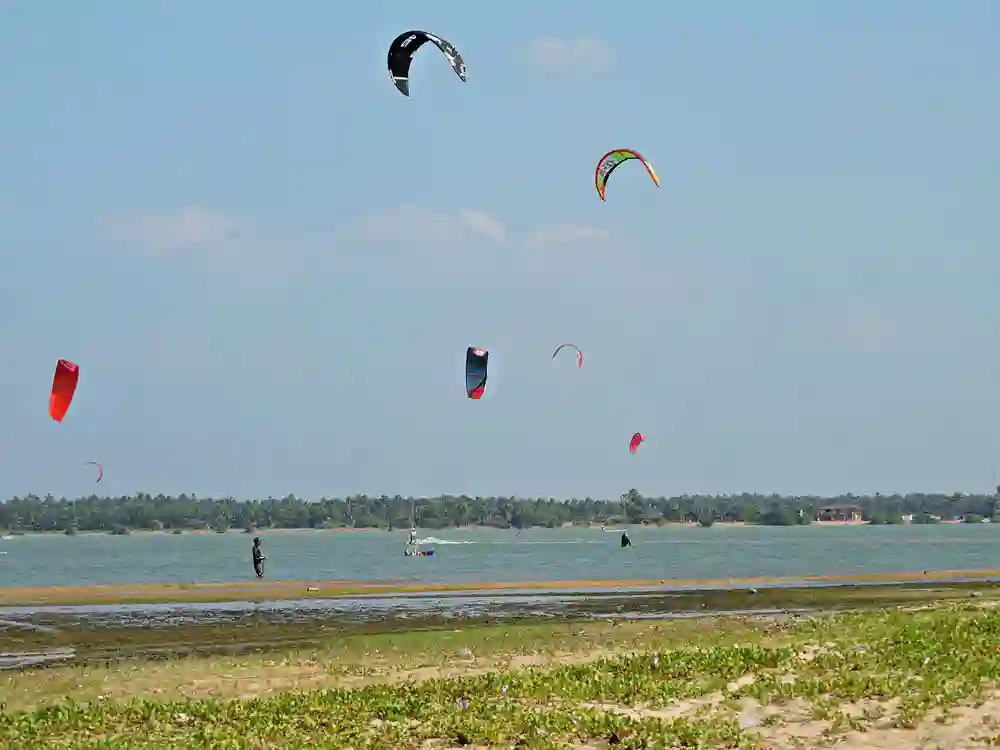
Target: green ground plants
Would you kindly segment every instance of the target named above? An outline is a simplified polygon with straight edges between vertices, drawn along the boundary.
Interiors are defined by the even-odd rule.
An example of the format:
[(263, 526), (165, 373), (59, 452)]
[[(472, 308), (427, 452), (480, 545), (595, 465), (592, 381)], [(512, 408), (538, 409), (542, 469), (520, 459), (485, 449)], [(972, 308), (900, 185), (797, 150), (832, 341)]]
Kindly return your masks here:
[[(919, 609), (911, 608), (816, 617), (723, 636), (704, 626), (678, 641), (637, 640), (627, 652), (587, 662), (565, 663), (396, 683), (389, 682), (283, 693), (247, 700), (149, 700), (73, 702), (66, 700), (30, 711), (5, 711), (0, 719), (0, 746), (15, 748), (423, 748), (442, 747), (601, 748), (780, 748), (824, 746), (849, 733), (870, 732), (870, 747), (920, 747), (914, 729), (921, 726), (921, 743), (962, 712), (984, 709), (970, 738), (983, 746), (999, 739), (990, 723), (989, 703), (1000, 684), (1000, 612), (978, 601)], [(887, 733), (903, 733), (903, 744), (890, 745)]]

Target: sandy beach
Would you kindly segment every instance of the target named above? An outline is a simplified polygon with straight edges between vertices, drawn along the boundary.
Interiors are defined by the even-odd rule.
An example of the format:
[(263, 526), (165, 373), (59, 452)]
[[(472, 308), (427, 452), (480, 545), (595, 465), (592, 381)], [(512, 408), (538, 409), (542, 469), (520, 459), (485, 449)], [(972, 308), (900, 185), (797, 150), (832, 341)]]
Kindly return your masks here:
[(789, 577), (743, 577), (704, 579), (648, 579), (493, 582), (466, 584), (411, 584), (352, 580), (316, 581), (237, 581), (216, 583), (166, 584), (136, 584), (52, 587), (0, 588), (0, 605), (12, 606), (173, 602), (205, 602), (254, 601), (421, 594), (457, 595), (484, 592), (566, 592), (590, 590), (605, 591), (668, 591), (672, 589), (702, 588), (707, 589), (803, 585), (839, 585), (897, 582), (914, 582), (983, 581), (1000, 580), (1000, 569), (946, 570)]

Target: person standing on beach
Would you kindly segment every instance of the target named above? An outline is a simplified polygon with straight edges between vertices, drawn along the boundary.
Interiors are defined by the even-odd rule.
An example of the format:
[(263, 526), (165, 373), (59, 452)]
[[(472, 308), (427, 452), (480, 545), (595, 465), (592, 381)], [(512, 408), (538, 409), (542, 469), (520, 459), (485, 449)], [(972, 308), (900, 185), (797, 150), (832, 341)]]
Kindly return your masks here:
[(255, 572), (258, 578), (262, 578), (264, 574), (264, 566), (263, 564), (267, 557), (263, 555), (260, 545), (262, 541), (260, 537), (255, 537), (253, 540), (252, 557), (253, 555), (253, 564)]

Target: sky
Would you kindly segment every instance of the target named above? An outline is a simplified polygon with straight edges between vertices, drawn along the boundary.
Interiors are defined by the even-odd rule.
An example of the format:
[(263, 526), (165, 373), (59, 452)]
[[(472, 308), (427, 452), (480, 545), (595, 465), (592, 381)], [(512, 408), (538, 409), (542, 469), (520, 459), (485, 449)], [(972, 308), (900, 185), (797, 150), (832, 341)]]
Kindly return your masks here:
[[(614, 498), (633, 486), (645, 495), (747, 492), (806, 494), (989, 491), (1000, 466), (1000, 95), (1000, 5), (992, 0), (882, 0), (662, 3), (501, 3), (297, 0), (293, 8), (262, 0), (52, 3), (0, 1), (0, 422), (0, 495), (182, 493), (239, 498), (455, 494)], [(385, 52), (395, 35), (416, 27), (451, 40), (469, 66), (464, 85), (433, 47), (419, 50), (406, 99), (388, 80)], [(82, 366), (76, 399), (62, 424), (48, 418), (47, 395), (60, 357)], [(615, 171), (602, 204), (592, 178), (601, 154), (622, 147), (641, 151), (661, 176), (658, 189), (635, 161)], [(481, 402), (465, 398), (463, 367), (469, 345), (490, 350), (489, 382)], [(570, 352), (549, 356), (564, 341), (585, 351), (582, 370)], [(634, 456), (627, 445), (636, 430), (647, 439)], [(95, 487), (92, 460), (104, 464), (104, 480)]]

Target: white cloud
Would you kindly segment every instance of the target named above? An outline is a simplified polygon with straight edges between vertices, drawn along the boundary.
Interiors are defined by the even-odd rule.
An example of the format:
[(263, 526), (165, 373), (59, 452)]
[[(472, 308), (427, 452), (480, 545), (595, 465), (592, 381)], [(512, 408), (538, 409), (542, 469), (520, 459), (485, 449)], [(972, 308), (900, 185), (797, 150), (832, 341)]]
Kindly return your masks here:
[(233, 287), (274, 289), (284, 284), (293, 283), (308, 273), (307, 265), (315, 254), (319, 239), (300, 233), (272, 229), (241, 217), (236, 217), (196, 205), (190, 205), (179, 209), (163, 210), (120, 211), (104, 219), (101, 230), (127, 251), (156, 259), (170, 258), (177, 270), (185, 269), (197, 275), (199, 282), (219, 283), (225, 288)]
[(461, 217), (468, 229), (474, 233), (484, 237), (496, 243), (500, 243), (504, 241), (506, 234), (506, 230), (503, 224), (499, 220), (487, 213), (473, 210), (466, 210), (461, 212)]
[(107, 228), (117, 239), (143, 252), (158, 255), (173, 252), (201, 249), (224, 245), (234, 239), (241, 226), (239, 222), (223, 214), (194, 205), (167, 212), (139, 212), (123, 213), (113, 217), (108, 222)]
[[(571, 220), (533, 225), (511, 225), (491, 212), (476, 210), (440, 210), (409, 204), (364, 218), (333, 240), (338, 250), (333, 256), (350, 265), (353, 280), (379, 284), (396, 283), (447, 286), (462, 284), (546, 284), (557, 278), (563, 283), (570, 279), (583, 284), (614, 285), (629, 277), (633, 286), (640, 278), (654, 283), (641, 262), (642, 252), (625, 233)], [(615, 234), (614, 253), (605, 240)], [(665, 283), (657, 278), (657, 289)]]
[(513, 238), (502, 220), (485, 211), (469, 209), (452, 212), (439, 211), (410, 205), (404, 205), (383, 213), (367, 217), (360, 223), (360, 235), (368, 241), (406, 243), (423, 247), (430, 245), (458, 245), (479, 238), (495, 245), (503, 245), (514, 249), (518, 247), (536, 250), (593, 243), (608, 236), (608, 231), (589, 225), (567, 222), (537, 228), (524, 234), (514, 233)]
[(562, 70), (579, 73), (599, 73), (608, 70), (613, 64), (615, 57), (614, 51), (605, 44), (596, 39), (582, 38), (567, 40), (549, 37), (542, 37), (531, 42), (530, 51), (536, 63), (551, 71)]
[(539, 228), (529, 234), (526, 240), (526, 245), (529, 249), (538, 250), (554, 247), (570, 245), (579, 245), (593, 243), (607, 237), (609, 233), (604, 230), (586, 225), (569, 223), (563, 223), (549, 227)]
[(479, 238), (498, 244), (505, 240), (506, 230), (502, 222), (486, 212), (468, 209), (453, 213), (441, 212), (409, 205), (405, 205), (385, 213), (365, 218), (361, 224), (361, 231), (364, 237), (370, 240), (390, 242), (411, 242), (421, 244), (453, 244)]

